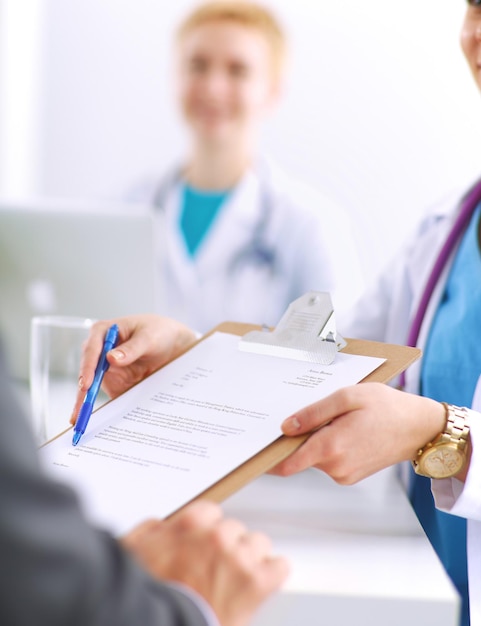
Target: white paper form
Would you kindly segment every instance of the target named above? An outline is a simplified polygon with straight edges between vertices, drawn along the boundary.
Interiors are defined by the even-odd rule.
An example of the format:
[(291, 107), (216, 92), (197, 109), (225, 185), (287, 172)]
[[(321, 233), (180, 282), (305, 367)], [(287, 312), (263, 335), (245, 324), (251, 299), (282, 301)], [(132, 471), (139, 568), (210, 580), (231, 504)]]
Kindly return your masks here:
[(105, 405), (93, 414), (79, 445), (73, 448), (71, 429), (42, 448), (40, 452), (47, 471), (57, 479), (73, 486), (78, 493), (88, 517), (116, 533), (125, 532), (144, 519), (152, 517), (163, 518), (178, 509), (278, 438), (282, 421), (297, 410), (344, 386), (357, 383), (383, 363), (384, 359), (339, 353), (332, 365), (315, 365), (301, 361), (243, 352), (238, 349), (239, 336), (217, 332), (118, 398)]

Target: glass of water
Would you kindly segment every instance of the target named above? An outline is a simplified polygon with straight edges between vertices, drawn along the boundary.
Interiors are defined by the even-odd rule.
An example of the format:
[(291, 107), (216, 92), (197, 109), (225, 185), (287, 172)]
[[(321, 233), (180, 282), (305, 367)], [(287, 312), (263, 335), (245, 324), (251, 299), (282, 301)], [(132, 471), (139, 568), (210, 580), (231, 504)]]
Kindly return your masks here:
[(70, 427), (69, 421), (77, 393), (79, 368), (83, 344), (87, 338), (93, 322), (90, 318), (68, 316), (38, 316), (31, 319), (30, 352), (30, 393), (33, 423), (39, 445)]

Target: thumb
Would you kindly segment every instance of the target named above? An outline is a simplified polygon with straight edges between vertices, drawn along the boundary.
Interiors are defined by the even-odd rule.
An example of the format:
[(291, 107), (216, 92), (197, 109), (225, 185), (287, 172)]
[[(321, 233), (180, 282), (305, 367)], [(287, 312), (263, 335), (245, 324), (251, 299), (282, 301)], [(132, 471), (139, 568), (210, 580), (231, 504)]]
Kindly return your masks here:
[(328, 424), (340, 414), (340, 410), (335, 401), (334, 395), (314, 403), (302, 409), (289, 417), (281, 424), (281, 428), (284, 434), (288, 436), (295, 436), (311, 432)]
[(327, 425), (336, 419), (362, 406), (362, 399), (366, 391), (364, 384), (342, 388), (322, 399), (302, 409), (295, 414), (289, 417), (282, 423), (281, 427), (284, 434), (290, 436), (298, 435), (310, 432)]

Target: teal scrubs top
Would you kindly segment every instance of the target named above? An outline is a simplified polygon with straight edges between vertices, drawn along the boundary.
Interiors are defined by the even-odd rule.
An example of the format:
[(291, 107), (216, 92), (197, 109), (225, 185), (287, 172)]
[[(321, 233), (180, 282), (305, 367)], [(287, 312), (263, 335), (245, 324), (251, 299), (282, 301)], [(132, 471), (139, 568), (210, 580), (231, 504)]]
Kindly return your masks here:
[(188, 252), (192, 258), (195, 254), (229, 194), (229, 190), (225, 191), (205, 191), (199, 190), (185, 184), (182, 189), (182, 196), (181, 200), (182, 204), (179, 224)]
[[(434, 318), (424, 352), (421, 376), (421, 393), (425, 396), (457, 405), (470, 407), (481, 370), (481, 256), (478, 240), (478, 224), (481, 212), (481, 204), (476, 210), (456, 254), (440, 304)], [(462, 598), (462, 626), (469, 625), (469, 610), (466, 541), (466, 520), (435, 510), (429, 479), (415, 475), (412, 485), (411, 500), (426, 533)]]

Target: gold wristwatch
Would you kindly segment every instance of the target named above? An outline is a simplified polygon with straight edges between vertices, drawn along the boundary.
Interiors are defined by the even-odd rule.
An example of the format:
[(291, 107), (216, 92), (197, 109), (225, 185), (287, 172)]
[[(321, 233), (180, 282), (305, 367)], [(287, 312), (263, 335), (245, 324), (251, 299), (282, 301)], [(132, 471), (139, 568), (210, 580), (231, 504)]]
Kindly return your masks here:
[(469, 414), (467, 409), (448, 404), (443, 402), (446, 412), (446, 428), (434, 440), (418, 451), (416, 457), (412, 462), (415, 472), (420, 475), (438, 479), (452, 477), (459, 473), (465, 465), (467, 458), (467, 447), (469, 432)]

